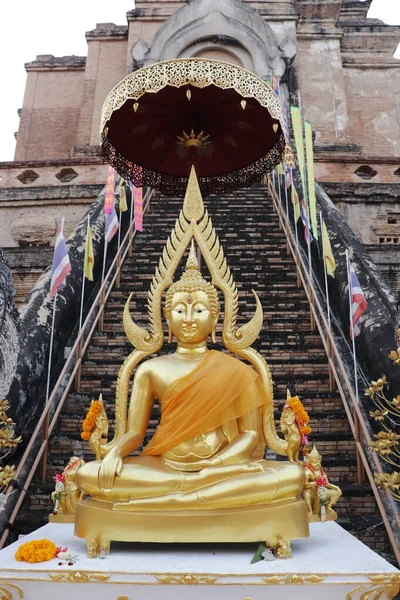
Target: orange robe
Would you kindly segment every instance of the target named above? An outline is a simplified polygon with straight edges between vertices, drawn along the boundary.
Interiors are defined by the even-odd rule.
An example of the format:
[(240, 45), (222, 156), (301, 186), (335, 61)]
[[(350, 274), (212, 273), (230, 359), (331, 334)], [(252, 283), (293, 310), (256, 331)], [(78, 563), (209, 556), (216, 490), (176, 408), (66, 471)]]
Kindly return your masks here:
[[(169, 386), (161, 400), (162, 415), (160, 423), (152, 439), (143, 451), (143, 455), (158, 456), (175, 447), (186, 440), (215, 429), (256, 409), (271, 404), (271, 399), (256, 372), (250, 367), (239, 360), (218, 351), (209, 351), (196, 367), (188, 374), (179, 378)], [(250, 386), (254, 386), (254, 393), (246, 395), (242, 393)]]

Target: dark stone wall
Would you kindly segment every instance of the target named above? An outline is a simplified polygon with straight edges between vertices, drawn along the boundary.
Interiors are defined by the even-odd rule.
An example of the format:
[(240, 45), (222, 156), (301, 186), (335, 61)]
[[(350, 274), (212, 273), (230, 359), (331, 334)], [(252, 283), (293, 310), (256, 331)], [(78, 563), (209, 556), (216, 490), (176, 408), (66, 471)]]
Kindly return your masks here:
[[(330, 198), (322, 185), (316, 184), (317, 206), (322, 212), (328, 231), (337, 267), (334, 280), (328, 276), (331, 305), (338, 319), (346, 340), (350, 344), (349, 332), (350, 324), (347, 273), (345, 251), (348, 250), (358, 278), (368, 303), (368, 308), (364, 315), (360, 334), (356, 339), (356, 354), (367, 378), (375, 380), (385, 374), (390, 384), (389, 393), (398, 394), (400, 390), (400, 371), (388, 357), (389, 352), (397, 347), (396, 331), (398, 326), (397, 307), (397, 297), (382, 274), (380, 267), (375, 264), (367, 250), (358, 239)], [(322, 258), (322, 243), (313, 241), (312, 246), (312, 254), (314, 273), (319, 282), (321, 289), (325, 289)], [(306, 250), (303, 234), (303, 226), (299, 225), (298, 234), (305, 252)], [(301, 196), (301, 179), (296, 178), (297, 188)], [(363, 381), (360, 380), (360, 398), (363, 398)]]
[(14, 303), (14, 298), (15, 290), (13, 285), (11, 272), (2, 249), (0, 247), (0, 400), (5, 399), (16, 367), (19, 344), (19, 319), (18, 312)]
[[(50, 264), (28, 296), (20, 311), (21, 323), (20, 350), (18, 357), (16, 372), (11, 384), (8, 396), (11, 403), (11, 414), (16, 422), (18, 430), (27, 433), (32, 428), (38, 413), (44, 402), (46, 385), (53, 303), (49, 293), (52, 268)], [(67, 242), (68, 251), (72, 269), (66, 280), (66, 286), (57, 296), (53, 353), (52, 385), (54, 384), (64, 363), (64, 348), (74, 341), (79, 317), (82, 283), (83, 263), (87, 223), (87, 215), (90, 215), (95, 260), (94, 271), (94, 281), (98, 282), (101, 277), (104, 247), (104, 188)], [(91, 301), (90, 295), (95, 284), (86, 280), (85, 285), (85, 310)], [(116, 254), (117, 234), (108, 248), (108, 265)], [(127, 229), (129, 217), (129, 210), (123, 214), (123, 232)]]

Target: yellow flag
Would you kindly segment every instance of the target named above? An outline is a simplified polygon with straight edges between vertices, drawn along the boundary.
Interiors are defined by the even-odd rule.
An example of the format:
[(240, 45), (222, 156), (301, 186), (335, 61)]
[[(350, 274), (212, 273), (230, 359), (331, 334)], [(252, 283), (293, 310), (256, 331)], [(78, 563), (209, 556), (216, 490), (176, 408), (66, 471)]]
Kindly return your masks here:
[(119, 209), (121, 213), (127, 211), (128, 209), (126, 197), (126, 193), (125, 182), (121, 182), (120, 187), (120, 192)]
[(282, 166), (282, 164), (278, 164), (276, 168), (276, 169), (278, 175), (283, 175), (284, 177), (284, 170)]
[(93, 274), (94, 258), (92, 238), (90, 224), (87, 231), (87, 237), (85, 246), (84, 267), (84, 276), (93, 282)]
[(315, 188), (314, 167), (313, 146), (312, 137), (312, 128), (309, 122), (304, 122), (305, 136), (305, 140), (307, 163), (308, 196), (311, 221), (311, 226), (314, 239), (318, 239), (318, 231), (317, 216), (316, 199)]
[(298, 107), (291, 106), (291, 113), (293, 130), (298, 161), (300, 174), (302, 183), (303, 194), (303, 198), (306, 199), (305, 167), (304, 142), (303, 137), (303, 133), (300, 110)]
[(294, 212), (295, 220), (296, 224), (301, 215), (300, 212), (300, 206), (299, 199), (296, 188), (295, 187), (293, 182), (292, 185), (292, 201)]
[(335, 275), (336, 265), (333, 254), (329, 237), (327, 229), (324, 220), (322, 223), (322, 234), (323, 254), (326, 266), (327, 274), (334, 278)]

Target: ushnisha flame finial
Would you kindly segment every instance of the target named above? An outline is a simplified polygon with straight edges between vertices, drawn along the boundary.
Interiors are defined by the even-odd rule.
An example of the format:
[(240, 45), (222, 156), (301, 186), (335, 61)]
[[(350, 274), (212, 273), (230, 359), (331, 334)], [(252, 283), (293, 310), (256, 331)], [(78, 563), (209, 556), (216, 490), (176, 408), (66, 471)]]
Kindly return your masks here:
[(204, 205), (195, 169), (192, 164), (183, 206), (183, 212), (185, 217), (190, 221), (194, 220), (197, 221), (204, 216)]
[(186, 271), (193, 270), (199, 271), (199, 267), (195, 249), (194, 240), (192, 239), (189, 253), (186, 265)]

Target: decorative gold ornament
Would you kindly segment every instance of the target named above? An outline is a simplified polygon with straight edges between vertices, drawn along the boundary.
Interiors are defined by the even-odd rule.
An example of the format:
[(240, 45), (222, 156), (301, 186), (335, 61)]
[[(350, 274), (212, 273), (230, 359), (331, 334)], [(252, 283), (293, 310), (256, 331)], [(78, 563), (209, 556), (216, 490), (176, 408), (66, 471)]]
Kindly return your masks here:
[(191, 99), (191, 97), (192, 93), (190, 89), (187, 89), (186, 94), (188, 101), (192, 100)]
[(169, 584), (192, 585), (205, 584), (209, 585), (213, 584), (217, 581), (217, 577), (213, 577), (200, 575), (189, 574), (173, 575), (172, 574), (163, 576), (161, 575), (155, 575), (161, 584)]
[(48, 573), (49, 578), (53, 581), (57, 582), (64, 581), (75, 583), (83, 583), (92, 581), (99, 582), (103, 582), (107, 581), (111, 578), (111, 574), (109, 575), (99, 572), (90, 572), (76, 571), (78, 572), (60, 573)]
[(288, 559), (292, 557), (292, 555), (290, 545), (287, 541), (281, 539), (278, 541), (278, 545), (275, 552), (276, 557), (282, 559)]
[(136, 113), (139, 107), (139, 104), (136, 100), (133, 105), (134, 111)]
[(243, 110), (245, 110), (247, 103), (248, 102), (244, 99), (242, 99), (240, 103)]
[(304, 466), (306, 477), (306, 481), (303, 496), (306, 501), (310, 521), (319, 521), (336, 520), (337, 516), (336, 512), (332, 508), (337, 502), (343, 493), (340, 488), (330, 482), (322, 467), (322, 457), (314, 444), (312, 451), (308, 455)]
[[(400, 469), (400, 436), (396, 432), (400, 425), (400, 394), (389, 400), (385, 393), (385, 387), (387, 384), (386, 376), (384, 375), (376, 381), (372, 381), (367, 389), (365, 389), (365, 395), (369, 396), (376, 406), (376, 410), (369, 412), (369, 416), (374, 419), (374, 421), (382, 424), (383, 429), (374, 435), (375, 440), (370, 440), (368, 444), (389, 466), (392, 469)], [(380, 490), (390, 494), (395, 501), (400, 502), (400, 470), (392, 470), (392, 472), (374, 472), (374, 478)], [(388, 357), (393, 361), (396, 366), (400, 366), (400, 329), (396, 332), (399, 337), (397, 344), (397, 349), (390, 352)]]
[(273, 119), (279, 120), (283, 132), (283, 116), (280, 101), (272, 89), (253, 73), (235, 65), (207, 59), (197, 58), (193, 59), (177, 59), (153, 64), (142, 68), (132, 73), (119, 82), (108, 95), (103, 106), (101, 118), (100, 132), (103, 132), (105, 126), (114, 111), (119, 109), (127, 100), (131, 99), (135, 101), (134, 106), (145, 93), (156, 93), (167, 86), (172, 86), (177, 88), (190, 86), (200, 88), (204, 88), (213, 85), (222, 89), (233, 89), (244, 99), (240, 102), (246, 102), (245, 98), (254, 98), (263, 106), (267, 107)]
[(1, 581), (0, 584), (0, 593), (1, 595), (0, 600), (15, 600), (18, 598), (22, 599), (24, 596), (23, 590), (17, 585)]
[[(10, 453), (22, 440), (21, 436), (16, 437), (14, 428), (15, 424), (12, 419), (8, 417), (7, 412), (11, 406), (7, 400), (0, 400), (0, 461), (4, 461)], [(5, 493), (12, 480), (16, 477), (16, 467), (13, 465), (6, 465), (4, 466), (0, 466), (0, 494)]]
[(274, 132), (276, 133), (278, 129), (278, 124), (276, 123), (274, 123), (272, 127)]
[[(55, 477), (55, 490), (51, 495), (54, 507), (53, 514), (51, 515), (50, 522), (73, 522), (75, 513), (76, 503), (80, 496), (80, 492), (75, 481), (77, 470), (86, 462), (82, 459), (73, 455), (69, 461), (62, 474)], [(96, 432), (93, 432), (93, 438), (96, 439)]]
[(304, 575), (300, 574), (288, 574), (286, 575), (271, 575), (263, 578), (264, 583), (271, 585), (280, 585), (278, 584), (290, 585), (297, 584), (295, 585), (308, 584), (318, 584), (324, 581), (325, 576), (317, 574)]
[(196, 134), (192, 128), (190, 134), (183, 132), (182, 136), (177, 136), (177, 140), (176, 142), (177, 146), (184, 147), (187, 149), (192, 148), (202, 148), (210, 146), (213, 143), (210, 139), (210, 135), (205, 135), (203, 131)]
[(374, 583), (371, 585), (362, 585), (348, 592), (346, 596), (346, 600), (354, 600), (359, 599), (363, 600), (387, 598), (387, 600), (392, 600), (400, 591), (400, 575), (396, 573), (391, 575), (368, 575), (368, 578)]

